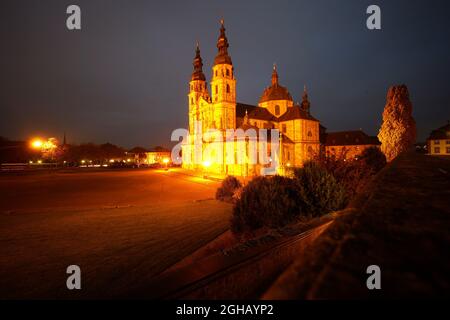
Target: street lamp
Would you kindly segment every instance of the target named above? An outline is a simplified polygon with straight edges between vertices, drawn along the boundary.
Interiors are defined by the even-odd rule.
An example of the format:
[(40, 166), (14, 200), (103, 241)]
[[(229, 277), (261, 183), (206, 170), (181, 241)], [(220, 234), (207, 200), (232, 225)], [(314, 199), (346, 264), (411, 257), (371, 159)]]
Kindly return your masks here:
[(203, 178), (206, 179), (207, 179), (207, 169), (211, 166), (211, 162), (206, 160), (206, 161), (203, 162), (204, 171)]
[(168, 170), (168, 168), (169, 158), (164, 158), (163, 160), (163, 164), (164, 163), (166, 168), (165, 169), (167, 172)]
[(30, 143), (31, 148), (36, 149), (41, 149), (43, 146), (43, 141), (41, 139), (37, 138), (35, 139), (33, 139)]

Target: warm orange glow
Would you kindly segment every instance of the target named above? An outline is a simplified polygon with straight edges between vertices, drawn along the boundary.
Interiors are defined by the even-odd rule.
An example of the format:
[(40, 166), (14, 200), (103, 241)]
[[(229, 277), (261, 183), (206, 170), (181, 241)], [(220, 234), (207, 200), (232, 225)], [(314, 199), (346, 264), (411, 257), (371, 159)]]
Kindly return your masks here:
[(210, 161), (204, 161), (203, 164), (204, 167), (210, 167), (211, 163)]
[(34, 139), (33, 139), (30, 144), (32, 148), (37, 149), (41, 149), (43, 145), (44, 144), (42, 140), (38, 138)]
[(168, 158), (164, 158), (163, 161), (166, 165), (167, 164), (169, 163), (169, 159)]

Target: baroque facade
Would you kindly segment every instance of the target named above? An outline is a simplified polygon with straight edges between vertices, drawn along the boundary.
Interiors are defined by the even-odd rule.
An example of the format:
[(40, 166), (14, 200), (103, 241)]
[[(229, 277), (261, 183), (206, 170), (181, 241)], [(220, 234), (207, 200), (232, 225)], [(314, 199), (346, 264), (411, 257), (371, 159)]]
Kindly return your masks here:
[[(229, 45), (222, 19), (217, 46), (218, 52), (214, 60), (210, 89), (210, 93), (203, 70), (203, 64), (198, 43), (193, 64), (194, 68), (189, 85), (189, 132), (182, 144), (182, 164), (183, 168), (221, 175), (252, 176), (261, 174), (261, 172), (283, 174), (287, 167), (300, 167), (305, 162), (321, 154), (329, 154), (337, 145), (331, 136), (327, 139), (326, 129), (311, 114), (311, 106), (305, 86), (300, 105), (295, 103), (287, 88), (280, 84), (278, 73), (275, 64), (271, 76), (271, 85), (264, 90), (257, 105), (252, 105), (236, 102), (236, 77), (231, 57), (228, 51)], [(351, 139), (345, 143), (345, 147), (354, 153), (370, 145), (380, 146), (377, 137), (369, 137), (361, 132), (364, 139)], [(214, 131), (214, 134), (206, 135), (210, 131)]]

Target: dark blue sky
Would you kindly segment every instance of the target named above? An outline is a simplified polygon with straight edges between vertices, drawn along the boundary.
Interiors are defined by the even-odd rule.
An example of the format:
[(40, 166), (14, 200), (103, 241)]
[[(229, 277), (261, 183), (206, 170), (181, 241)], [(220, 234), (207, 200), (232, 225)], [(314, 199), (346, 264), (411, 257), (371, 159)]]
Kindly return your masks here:
[[(240, 102), (256, 104), (263, 90), (269, 84), (273, 62), (277, 63), (281, 83), (288, 87), (295, 100), (300, 101), (304, 83), (308, 87), (313, 113), (329, 131), (361, 128), (374, 136), (378, 131), (389, 85), (405, 83), (409, 88), (420, 141), (424, 140), (430, 130), (445, 124), (450, 117), (450, 14), (448, 1), (272, 1), (219, 1), (213, 0), (191, 1), (158, 1), (138, 0), (128, 1), (98, 0), (44, 1), (2, 0), (0, 6), (1, 51), (0, 56), (0, 135), (15, 139), (25, 139), (36, 134), (61, 137), (66, 130), (69, 142), (112, 142), (126, 147), (169, 145), (171, 130), (187, 125), (187, 96), (196, 40), (200, 41), (206, 77), (209, 81), (218, 36), (220, 16), (224, 18), (237, 80), (237, 95)], [(82, 30), (74, 32), (66, 29), (66, 6), (77, 3), (82, 9)], [(377, 3), (382, 9), (382, 31), (366, 30), (366, 7)]]

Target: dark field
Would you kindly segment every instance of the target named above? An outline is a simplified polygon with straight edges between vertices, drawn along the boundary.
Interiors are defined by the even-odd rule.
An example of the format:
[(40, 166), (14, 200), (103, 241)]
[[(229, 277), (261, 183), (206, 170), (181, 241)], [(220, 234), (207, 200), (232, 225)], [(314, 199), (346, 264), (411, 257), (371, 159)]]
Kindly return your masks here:
[[(21, 175), (0, 175), (0, 298), (31, 298), (112, 297), (126, 294), (127, 290), (137, 284), (141, 286), (152, 277), (183, 258), (227, 229), (231, 207), (213, 200), (218, 183), (185, 175), (175, 170), (168, 172), (152, 170), (125, 171), (46, 173), (32, 173)], [(82, 290), (66, 290), (66, 267), (73, 264), (81, 266)]]

